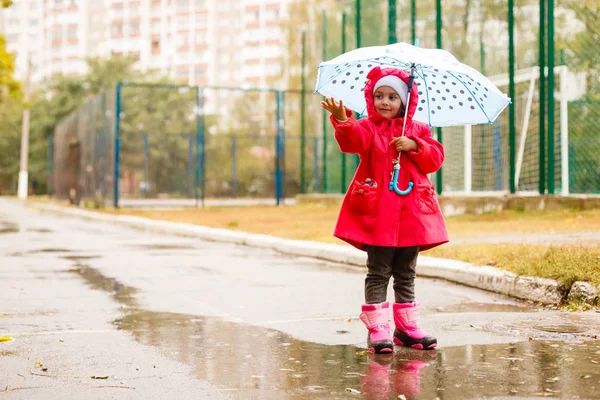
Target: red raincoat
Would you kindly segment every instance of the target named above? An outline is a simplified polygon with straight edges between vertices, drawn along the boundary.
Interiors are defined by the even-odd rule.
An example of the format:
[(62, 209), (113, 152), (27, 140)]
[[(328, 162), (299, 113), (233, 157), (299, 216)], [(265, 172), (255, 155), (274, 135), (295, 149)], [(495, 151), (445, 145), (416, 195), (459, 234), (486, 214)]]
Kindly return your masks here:
[(381, 77), (394, 74), (408, 84), (409, 74), (403, 70), (375, 67), (367, 76), (368, 80), (364, 90), (367, 105), (368, 117), (357, 121), (350, 110), (346, 110), (349, 119), (341, 124), (331, 115), (331, 120), (335, 130), (335, 137), (342, 152), (359, 155), (361, 161), (345, 196), (334, 232), (335, 236), (362, 250), (368, 245), (397, 247), (420, 246), (421, 252), (447, 242), (448, 237), (444, 219), (441, 213), (434, 189), (427, 175), (436, 171), (440, 168), (444, 159), (444, 150), (441, 144), (432, 138), (429, 126), (411, 119), (418, 104), (418, 89), (416, 84), (412, 88), (405, 135), (418, 143), (418, 151), (403, 152), (400, 163), (401, 168), (398, 180), (398, 189), (405, 190), (411, 180), (415, 185), (408, 195), (402, 196), (388, 189), (393, 173), (394, 161), (398, 156), (398, 151), (390, 143), (393, 137), (402, 136), (403, 118), (386, 119), (375, 110), (373, 98), (373, 87)]

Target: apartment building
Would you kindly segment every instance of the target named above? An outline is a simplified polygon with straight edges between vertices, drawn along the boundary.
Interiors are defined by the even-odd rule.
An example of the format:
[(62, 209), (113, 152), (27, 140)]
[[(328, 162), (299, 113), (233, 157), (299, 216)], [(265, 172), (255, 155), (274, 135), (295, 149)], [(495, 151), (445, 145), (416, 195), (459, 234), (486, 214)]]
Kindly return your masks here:
[(296, 0), (20, 0), (8, 9), (0, 11), (0, 28), (7, 37), (8, 49), (16, 53), (17, 78), (24, 79), (27, 71), (27, 66), (31, 64), (32, 82), (36, 83), (55, 74), (74, 76), (86, 74), (86, 57), (132, 56), (137, 60), (136, 67), (142, 71), (155, 70), (164, 75), (195, 85), (262, 87), (273, 86), (273, 80), (279, 76), (284, 42), (280, 31), (280, 21), (287, 16), (289, 3)]

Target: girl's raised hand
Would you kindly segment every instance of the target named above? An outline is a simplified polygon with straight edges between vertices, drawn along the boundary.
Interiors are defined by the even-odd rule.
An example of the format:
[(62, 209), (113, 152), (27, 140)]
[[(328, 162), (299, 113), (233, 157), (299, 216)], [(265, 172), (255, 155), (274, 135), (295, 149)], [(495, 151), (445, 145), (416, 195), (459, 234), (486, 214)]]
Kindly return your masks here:
[(332, 97), (328, 98), (326, 97), (324, 101), (321, 102), (321, 107), (328, 111), (339, 121), (345, 122), (348, 119), (345, 108), (341, 99), (339, 103)]

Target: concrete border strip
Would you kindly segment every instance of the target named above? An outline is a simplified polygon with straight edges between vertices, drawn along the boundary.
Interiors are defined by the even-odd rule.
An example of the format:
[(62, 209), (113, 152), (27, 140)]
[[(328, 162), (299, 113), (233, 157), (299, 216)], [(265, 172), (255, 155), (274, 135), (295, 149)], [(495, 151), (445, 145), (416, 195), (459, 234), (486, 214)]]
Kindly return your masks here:
[[(119, 223), (137, 229), (202, 239), (208, 241), (224, 242), (274, 250), (286, 254), (309, 257), (345, 264), (360, 266), (366, 266), (366, 253), (349, 246), (317, 242), (285, 239), (270, 236), (182, 223), (178, 223), (125, 215), (113, 215), (70, 207), (36, 203), (26, 203), (31, 207), (41, 211), (64, 214), (76, 217), (108, 223)], [(570, 289), (551, 279), (519, 276), (513, 273), (490, 266), (477, 266), (464, 262), (420, 255), (418, 261), (418, 276), (441, 279), (517, 298), (550, 304), (557, 304), (566, 299)]]

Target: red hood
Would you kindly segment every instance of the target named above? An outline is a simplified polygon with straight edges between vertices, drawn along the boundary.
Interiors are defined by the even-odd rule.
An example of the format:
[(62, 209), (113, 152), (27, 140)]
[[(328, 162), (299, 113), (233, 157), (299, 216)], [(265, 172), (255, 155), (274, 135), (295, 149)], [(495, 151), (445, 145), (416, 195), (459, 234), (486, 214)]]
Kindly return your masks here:
[[(368, 80), (365, 86), (364, 94), (367, 106), (368, 118), (372, 121), (376, 123), (389, 120), (376, 111), (375, 109), (373, 97), (373, 89), (377, 81), (383, 77), (389, 75), (394, 75), (401, 79), (408, 85), (410, 75), (409, 71), (402, 70), (395, 68), (385, 68), (375, 67), (367, 75)], [(410, 102), (407, 113), (409, 120), (411, 120), (415, 112), (418, 102), (418, 89), (417, 85), (413, 83), (411, 90)], [(407, 99), (402, 99), (403, 104)], [(395, 118), (400, 120), (403, 118)]]

